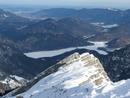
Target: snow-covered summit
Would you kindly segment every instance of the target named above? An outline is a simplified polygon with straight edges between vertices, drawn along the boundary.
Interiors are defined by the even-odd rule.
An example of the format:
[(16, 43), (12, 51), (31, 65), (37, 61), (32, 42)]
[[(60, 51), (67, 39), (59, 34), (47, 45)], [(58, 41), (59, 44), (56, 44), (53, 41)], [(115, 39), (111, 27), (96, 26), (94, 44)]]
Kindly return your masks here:
[[(56, 72), (49, 75), (42, 79), (27, 91), (23, 93), (16, 96), (10, 98), (13, 98), (37, 98), (127, 98), (130, 94), (126, 91), (128, 90), (129, 92), (130, 88), (130, 87), (126, 85), (130, 84), (128, 81), (128, 84), (124, 81), (117, 83), (113, 83), (111, 82), (103, 68), (103, 67), (100, 62), (94, 55), (87, 53), (81, 54), (81, 55), (78, 53), (74, 53), (74, 54), (66, 58), (59, 62), (57, 63), (61, 65), (62, 65)], [(122, 97), (121, 96), (122, 93), (120, 93), (122, 88), (125, 87), (125, 85), (127, 90), (124, 91), (122, 96), (124, 96), (125, 95), (127, 97)]]

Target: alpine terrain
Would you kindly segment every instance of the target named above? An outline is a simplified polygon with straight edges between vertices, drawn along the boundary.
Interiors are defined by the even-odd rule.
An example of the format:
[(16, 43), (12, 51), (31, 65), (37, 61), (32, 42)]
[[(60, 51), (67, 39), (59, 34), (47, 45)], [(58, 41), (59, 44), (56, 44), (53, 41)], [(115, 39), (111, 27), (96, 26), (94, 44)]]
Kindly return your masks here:
[[(130, 98), (130, 8), (123, 8), (123, 6), (120, 8), (114, 6), (110, 8), (106, 7), (102, 2), (102, 7), (96, 6), (91, 7), (85, 5), (88, 3), (92, 3), (86, 0), (59, 0), (59, 2), (53, 2), (54, 0), (32, 0), (27, 1), (27, 4), (23, 5), (26, 0), (0, 0), (0, 98)], [(127, 0), (118, 0), (120, 2), (114, 3), (116, 0), (108, 0), (110, 4), (115, 4), (118, 6), (121, 4), (126, 4)], [(56, 4), (66, 1), (62, 4), (57, 9)], [(93, 0), (95, 4), (99, 4), (98, 0)], [(71, 6), (64, 6), (68, 3)], [(38, 6), (33, 6), (34, 5), (33, 1)], [(75, 2), (72, 5), (70, 1)], [(1, 5), (2, 2), (5, 5)], [(78, 3), (76, 6), (75, 3)]]
[[(99, 60), (93, 55), (88, 53), (84, 53), (80, 55), (79, 53), (75, 53), (70, 56), (62, 60), (55, 65), (49, 68), (45, 71), (40, 74), (39, 76), (35, 77), (36, 78), (29, 83), (34, 85), (30, 87), (29, 87), (30, 85), (25, 86), (29, 88), (25, 88), (24, 87), (14, 91), (7, 95), (2, 98), (129, 98), (130, 96), (129, 89), (130, 91), (130, 80), (123, 80), (119, 82), (115, 83), (112, 82), (107, 75), (107, 73), (105, 72), (103, 67)], [(18, 94), (20, 90), (24, 91), (22, 92), (24, 93)], [(41, 80), (39, 82), (35, 82), (39, 79)], [(19, 95), (13, 96), (15, 94), (17, 94)], [(122, 89), (125, 88), (125, 90)]]

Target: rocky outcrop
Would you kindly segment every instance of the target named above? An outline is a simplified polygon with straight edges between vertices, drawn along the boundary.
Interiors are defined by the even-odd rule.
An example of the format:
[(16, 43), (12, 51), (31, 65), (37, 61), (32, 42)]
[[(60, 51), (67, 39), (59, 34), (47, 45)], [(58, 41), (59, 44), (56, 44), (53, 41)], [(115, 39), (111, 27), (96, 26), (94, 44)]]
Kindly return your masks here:
[(75, 62), (82, 62), (83, 65), (82, 66), (86, 67), (89, 69), (85, 71), (88, 71), (88, 74), (86, 76), (86, 81), (82, 81), (85, 82), (90, 82), (94, 84), (96, 86), (101, 86), (105, 84), (109, 81), (110, 81), (109, 77), (108, 77), (106, 72), (105, 72), (103, 67), (99, 60), (93, 55), (88, 53), (85, 53), (81, 55), (79, 53), (75, 53), (70, 56), (59, 62), (58, 64), (65, 64), (62, 66), (67, 66)]
[(27, 80), (23, 78), (16, 76), (12, 76), (14, 75), (10, 76), (6, 78), (5, 79), (0, 81), (0, 96), (4, 95), (13, 90), (26, 84), (27, 82)]
[(9, 85), (5, 84), (0, 82), (0, 95), (2, 95), (6, 93), (7, 90), (8, 92), (11, 88), (10, 89)]

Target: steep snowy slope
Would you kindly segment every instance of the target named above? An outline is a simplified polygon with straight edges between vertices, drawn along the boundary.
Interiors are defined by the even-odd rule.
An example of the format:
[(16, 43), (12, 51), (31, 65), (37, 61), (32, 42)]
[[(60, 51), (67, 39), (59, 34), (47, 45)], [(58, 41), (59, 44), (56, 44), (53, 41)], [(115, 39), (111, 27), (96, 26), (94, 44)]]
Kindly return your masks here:
[(14, 97), (9, 97), (9, 96), (6, 98), (22, 98), (23, 95), (23, 98), (129, 98), (130, 96), (130, 80), (126, 81), (122, 81), (117, 83), (112, 83), (108, 77), (101, 64), (98, 59), (91, 54), (87, 53), (85, 53), (81, 55), (77, 53), (76, 53), (72, 55), (59, 62), (58, 64), (62, 64), (62, 65), (58, 70), (57, 72), (53, 73), (42, 79), (27, 91), (21, 94)]

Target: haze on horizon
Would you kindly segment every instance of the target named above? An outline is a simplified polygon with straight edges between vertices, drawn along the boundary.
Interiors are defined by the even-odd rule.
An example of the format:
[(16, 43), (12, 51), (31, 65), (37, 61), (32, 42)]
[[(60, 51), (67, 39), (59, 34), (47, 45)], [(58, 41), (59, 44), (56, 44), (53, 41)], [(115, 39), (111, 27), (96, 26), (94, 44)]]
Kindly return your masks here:
[(105, 7), (120, 8), (130, 8), (130, 0), (0, 0), (0, 5), (4, 4), (7, 5), (32, 5), (41, 6), (56, 7), (68, 7), (66, 6), (73, 7)]

